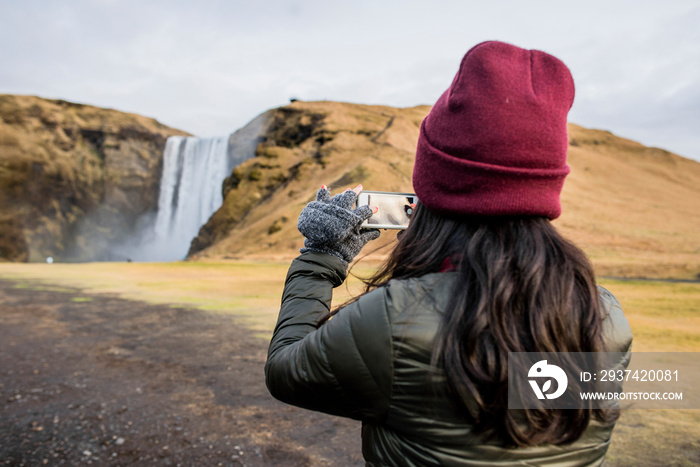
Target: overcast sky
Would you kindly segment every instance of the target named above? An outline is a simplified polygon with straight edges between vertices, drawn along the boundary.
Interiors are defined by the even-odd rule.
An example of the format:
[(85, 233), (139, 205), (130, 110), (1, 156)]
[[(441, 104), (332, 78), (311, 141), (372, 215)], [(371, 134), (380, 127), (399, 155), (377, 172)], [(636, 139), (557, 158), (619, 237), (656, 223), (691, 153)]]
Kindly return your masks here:
[(0, 4), (0, 93), (27, 94), (63, 99), (142, 114), (199, 136), (226, 135), (267, 109), (287, 104), (291, 96), (305, 100), (330, 100), (398, 106), (431, 105), (451, 82), (464, 52), (481, 41), (495, 39), (552, 53), (570, 66), (577, 86), (576, 99), (568, 120), (584, 126), (609, 130), (616, 134), (700, 160), (700, 0), (573, 1), (525, 0), (460, 1), (264, 0), (238, 1), (114, 0), (3, 0)]

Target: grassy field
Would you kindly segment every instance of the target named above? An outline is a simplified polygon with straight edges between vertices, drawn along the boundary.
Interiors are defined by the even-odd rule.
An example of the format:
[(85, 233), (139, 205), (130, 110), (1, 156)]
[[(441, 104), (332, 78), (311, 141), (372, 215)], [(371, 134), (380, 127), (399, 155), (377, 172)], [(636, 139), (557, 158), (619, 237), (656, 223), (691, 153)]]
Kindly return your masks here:
[[(207, 262), (206, 261), (164, 263), (86, 263), (80, 264), (0, 263), (0, 277), (20, 280), (20, 287), (75, 287), (93, 293), (109, 293), (124, 298), (196, 308), (219, 313), (229, 313), (240, 317), (244, 323), (265, 338), (269, 335), (275, 323), (285, 276), (289, 264), (285, 262), (252, 261)], [(635, 334), (634, 351), (700, 351), (700, 283), (602, 279), (598, 281), (619, 299)], [(334, 304), (341, 303), (361, 290), (361, 282), (351, 275), (348, 282), (336, 290)], [(352, 270), (353, 274), (365, 276), (371, 273), (373, 267), (361, 263)]]
[[(15, 263), (0, 263), (0, 277), (16, 280), (19, 287), (36, 288), (78, 288), (87, 293), (104, 293), (147, 302), (199, 308), (210, 312), (233, 314), (263, 339), (269, 338), (275, 322), (288, 263), (259, 261), (156, 263), (21, 264)], [(600, 283), (619, 299), (635, 335), (634, 351), (671, 351), (700, 352), (700, 283), (601, 279)], [(625, 410), (618, 425), (608, 459), (608, 465), (619, 466), (646, 465), (696, 465), (700, 460), (700, 410)], [(346, 284), (335, 291), (334, 303), (341, 303), (361, 290), (361, 282), (352, 276)], [(372, 266), (359, 264), (352, 272), (367, 276), (372, 270)]]
[[(212, 312), (232, 314), (240, 318), (241, 322), (259, 334), (261, 338), (269, 339), (276, 320), (285, 277), (289, 263), (262, 261), (197, 262), (149, 263), (97, 263), (65, 264), (19, 263), (0, 263), (0, 277), (18, 280), (18, 287), (41, 288), (77, 288), (89, 293), (110, 294), (124, 298), (174, 306), (192, 307)], [(336, 290), (334, 304), (339, 304), (361, 291), (361, 282), (352, 275), (347, 282)], [(370, 274), (371, 268), (367, 266), (359, 266), (353, 269), (354, 274)]]

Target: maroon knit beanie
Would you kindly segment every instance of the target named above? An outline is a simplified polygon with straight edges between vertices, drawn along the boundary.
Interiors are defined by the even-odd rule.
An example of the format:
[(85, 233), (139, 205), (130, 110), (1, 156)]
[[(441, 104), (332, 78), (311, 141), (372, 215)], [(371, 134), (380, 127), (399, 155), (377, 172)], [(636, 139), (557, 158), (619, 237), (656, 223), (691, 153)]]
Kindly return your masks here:
[(574, 100), (574, 83), (569, 69), (558, 59), (544, 52), (519, 48), (505, 43), (492, 41), (479, 44), (467, 52), (451, 85), (438, 100), (421, 124), (413, 176), (413, 188), (421, 202), (431, 209), (444, 214), (498, 216), (529, 215), (556, 219), (561, 213), (559, 196), (569, 168), (566, 161), (568, 143), (567, 114)]

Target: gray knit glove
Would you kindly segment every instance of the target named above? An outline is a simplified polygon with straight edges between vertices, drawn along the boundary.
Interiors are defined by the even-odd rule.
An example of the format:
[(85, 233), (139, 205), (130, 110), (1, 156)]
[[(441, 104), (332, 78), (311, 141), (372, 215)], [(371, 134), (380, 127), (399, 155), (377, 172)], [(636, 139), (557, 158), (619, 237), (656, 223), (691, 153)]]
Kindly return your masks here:
[(365, 220), (371, 217), (373, 213), (369, 206), (361, 206), (356, 209), (352, 209), (357, 197), (356, 193), (351, 189), (330, 198), (330, 191), (326, 188), (322, 188), (318, 191), (316, 201), (310, 202), (302, 211), (297, 224), (298, 229), (305, 237), (304, 247), (299, 251), (303, 253), (309, 251), (328, 253), (337, 257), (344, 261), (346, 267), (361, 250), (366, 243), (379, 237), (380, 233), (378, 229), (361, 229), (360, 224)]

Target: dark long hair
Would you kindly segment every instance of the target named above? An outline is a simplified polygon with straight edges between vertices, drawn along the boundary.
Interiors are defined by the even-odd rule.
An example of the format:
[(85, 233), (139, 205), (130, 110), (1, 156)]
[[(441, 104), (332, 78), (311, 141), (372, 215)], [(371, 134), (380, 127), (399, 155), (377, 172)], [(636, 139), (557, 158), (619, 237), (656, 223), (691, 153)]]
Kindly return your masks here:
[[(367, 291), (387, 284), (389, 280), (416, 277), (442, 270), (447, 257), (455, 266), (458, 276), (433, 349), (433, 366), (443, 370), (451, 398), (460, 412), (474, 424), (476, 431), (501, 440), (505, 445), (526, 446), (546, 443), (561, 444), (572, 442), (580, 437), (593, 417), (601, 421), (613, 422), (618, 413), (587, 409), (561, 410), (507, 410), (508, 352), (593, 352), (603, 350), (601, 313), (593, 269), (585, 254), (571, 242), (562, 237), (546, 218), (537, 217), (449, 218), (435, 213), (419, 203), (408, 229), (401, 235), (395, 248), (377, 273), (365, 282)], [(476, 401), (478, 413), (469, 412), (466, 401)]]

